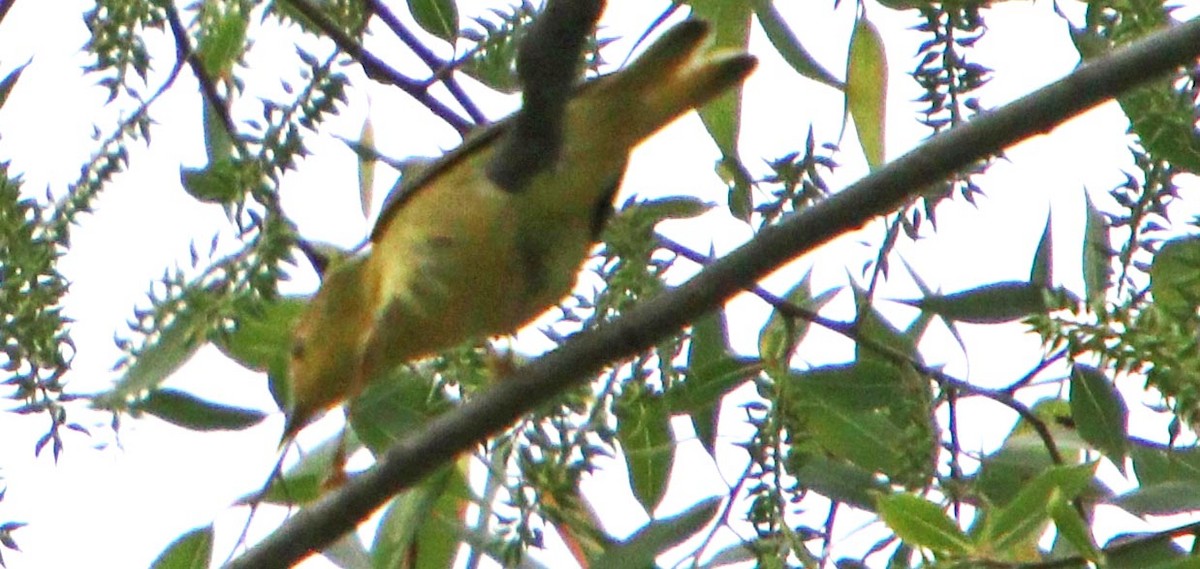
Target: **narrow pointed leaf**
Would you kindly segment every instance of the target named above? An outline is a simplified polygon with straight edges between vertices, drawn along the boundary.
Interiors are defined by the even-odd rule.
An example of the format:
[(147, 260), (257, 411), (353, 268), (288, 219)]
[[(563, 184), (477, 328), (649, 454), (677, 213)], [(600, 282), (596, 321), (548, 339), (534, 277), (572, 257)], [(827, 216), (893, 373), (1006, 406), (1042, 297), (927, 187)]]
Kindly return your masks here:
[(374, 151), (374, 134), (372, 124), (369, 118), (364, 122), (360, 135), (359, 145), (370, 152), (357, 152), (358, 160), (359, 191), (361, 208), (364, 218), (370, 215), (371, 208), (373, 204), (373, 193), (376, 165), (377, 161), (374, 156), (378, 155)]
[(1179, 562), (1190, 563), (1194, 568), (1195, 559), (1186, 559), (1188, 553), (1174, 541), (1170, 535), (1126, 534), (1117, 536), (1105, 546), (1108, 562), (1107, 569), (1169, 569)]
[(814, 437), (821, 446), (833, 455), (844, 458), (864, 469), (889, 473), (895, 473), (904, 463), (900, 448), (904, 448), (901, 428), (879, 413), (850, 411), (829, 406), (814, 406), (806, 409)]
[(1036, 250), (1031, 269), (1029, 282), (1033, 285), (1048, 288), (1053, 287), (1053, 261), (1052, 238), (1052, 223), (1050, 215), (1047, 215), (1047, 220)]
[(837, 502), (841, 502), (866, 511), (875, 511), (875, 496), (888, 491), (888, 485), (877, 478), (873, 472), (844, 461), (832, 459), (822, 454), (815, 454), (804, 460), (803, 465), (794, 473), (803, 487)]
[(867, 161), (872, 169), (880, 167), (885, 161), (885, 149), (884, 145), (886, 117), (887, 61), (881, 37), (877, 29), (866, 18), (860, 18), (854, 28), (849, 50), (846, 89), (846, 107), (853, 121)]
[(239, 10), (230, 9), (216, 16), (214, 21), (204, 26), (203, 33), (197, 47), (198, 56), (207, 75), (213, 80), (224, 78), (230, 73), (234, 65), (243, 54), (246, 44), (246, 35), (249, 23), (248, 17)]
[(618, 423), (617, 438), (625, 455), (630, 482), (635, 496), (647, 512), (654, 512), (665, 493), (674, 458), (674, 443), (670, 426), (670, 417), (664, 397), (649, 394), (617, 409)]
[(889, 527), (907, 544), (954, 556), (966, 554), (971, 550), (970, 540), (950, 517), (944, 512), (942, 507), (916, 496), (909, 494), (895, 494), (881, 497), (877, 505), (882, 520)]
[(897, 301), (938, 315), (949, 321), (985, 324), (995, 324), (1015, 321), (1031, 315), (1044, 313), (1048, 311), (1047, 290), (1039, 284), (1021, 281), (1006, 281), (987, 284), (979, 287), (949, 294), (933, 294), (922, 299)]
[(11, 72), (0, 81), (0, 108), (4, 105), (23, 72), (31, 60), (19, 66)]
[(212, 525), (192, 530), (176, 539), (151, 565), (151, 569), (206, 569), (209, 565), (212, 554), (214, 535), (214, 530)]
[(297, 319), (307, 304), (302, 298), (286, 297), (273, 302), (264, 303), (253, 313), (243, 315), (238, 321), (234, 331), (217, 337), (214, 343), (224, 354), (246, 368), (258, 371), (268, 371), (274, 374), (284, 374), (292, 341), (292, 330)]
[(110, 392), (98, 396), (95, 401), (96, 405), (101, 408), (122, 409), (133, 398), (158, 386), (192, 357), (202, 344), (205, 326), (202, 316), (192, 312), (183, 312), (161, 331), (154, 342), (144, 347), (132, 364)]
[(1190, 480), (1171, 480), (1160, 483), (1142, 486), (1114, 498), (1111, 503), (1135, 515), (1141, 516), (1154, 515), (1169, 515), (1200, 510), (1200, 481)]
[(1081, 516), (1079, 512), (1065, 496), (1059, 488), (1055, 488), (1051, 493), (1047, 507), (1048, 512), (1060, 537), (1068, 542), (1078, 552), (1085, 558), (1102, 566), (1103, 556), (1093, 539), (1087, 523)]
[(866, 411), (883, 408), (907, 394), (898, 367), (877, 361), (867, 360), (858, 363), (823, 366), (792, 374), (789, 380), (801, 396), (807, 399), (849, 410)]
[(1112, 270), (1111, 265), (1112, 250), (1108, 232), (1108, 224), (1104, 216), (1094, 205), (1089, 196), (1085, 194), (1086, 214), (1082, 267), (1086, 302), (1092, 306), (1102, 306), (1105, 300), (1108, 284)]
[(433, 35), (448, 42), (454, 42), (458, 35), (459, 25), (459, 17), (456, 0), (408, 0), (408, 7), (413, 17), (421, 28)]
[(840, 90), (844, 89), (845, 84), (830, 73), (807, 51), (775, 8), (773, 0), (753, 0), (755, 15), (772, 45), (784, 60), (800, 75)]
[(1188, 236), (1170, 240), (1163, 244), (1155, 256), (1150, 268), (1150, 289), (1157, 308), (1161, 311), (1180, 321), (1187, 321), (1195, 314), (1200, 303), (1200, 237)]
[(657, 557), (691, 537), (711, 522), (718, 511), (722, 499), (710, 498), (701, 502), (682, 513), (671, 517), (655, 520), (636, 532), (622, 543), (608, 550), (590, 566), (594, 569), (618, 569), (653, 566)]
[(344, 459), (362, 448), (362, 444), (351, 430), (347, 430), (343, 436), (332, 437), (319, 444), (316, 448), (306, 449), (299, 462), (293, 465), (282, 474), (273, 476), (264, 491), (243, 497), (239, 500), (239, 504), (251, 504), (262, 502), (280, 505), (302, 505), (314, 501), (321, 496), (325, 484), (334, 474), (334, 469), (343, 466)]
[[(739, 86), (714, 99), (697, 111), (703, 123), (723, 156), (717, 166), (717, 172), (729, 187), (729, 208), (739, 220), (748, 221), (752, 213), (751, 176), (738, 158), (737, 145), (740, 129), (742, 88)], [(752, 9), (750, 2), (721, 0), (689, 0), (688, 4), (692, 7), (692, 16), (706, 20), (714, 24), (713, 49), (727, 49), (735, 51), (747, 51)]]
[(1124, 401), (1111, 380), (1095, 368), (1077, 363), (1073, 368), (1070, 379), (1070, 408), (1078, 430), (1083, 439), (1106, 455), (1119, 469), (1124, 470), (1124, 460), (1128, 453), (1129, 445), (1127, 431), (1128, 410)]
[(1036, 543), (1049, 520), (1050, 513), (1046, 508), (1053, 492), (1058, 491), (1066, 501), (1073, 499), (1085, 489), (1094, 475), (1094, 463), (1069, 467), (1055, 466), (1043, 472), (1021, 487), (1016, 496), (1005, 506), (996, 510), (989, 516), (983, 540), (992, 550), (999, 551), (1017, 550)]
[(178, 426), (197, 431), (230, 430), (241, 430), (259, 424), (267, 415), (259, 410), (242, 408), (215, 403), (175, 389), (161, 389), (153, 391), (144, 398), (131, 406), (131, 411), (138, 411), (146, 413)]
[[(687, 411), (697, 435), (710, 454), (715, 453), (716, 433), (720, 400), (722, 395), (739, 382), (744, 375), (738, 362), (730, 357), (730, 349), (728, 343), (728, 327), (723, 310), (716, 310), (698, 319), (692, 329), (687, 362), (687, 377), (681, 389), (684, 393), (675, 397), (683, 397), (688, 400)], [(679, 412), (678, 404), (671, 407)]]
[(374, 567), (442, 568), (452, 566), (459, 542), (458, 531), (461, 527), (461, 514), (466, 504), (467, 489), (465, 480), (457, 468), (449, 466), (435, 473), (417, 486), (404, 491), (393, 500), (380, 523), (371, 551), (374, 558)]
[[(713, 0), (692, 0), (687, 3), (692, 7), (692, 16), (709, 21), (714, 25), (713, 43), (715, 49), (747, 50), (752, 9), (750, 3), (741, 1)], [(736, 145), (740, 127), (741, 87), (730, 90), (698, 110), (708, 131), (725, 158), (737, 156)]]
[[(782, 310), (775, 309), (760, 333), (758, 342), (759, 354), (768, 373), (787, 369), (795, 346), (803, 339), (810, 327), (809, 321), (803, 318), (787, 316)], [(828, 291), (814, 299), (811, 290), (811, 273), (807, 273), (781, 298), (790, 305), (817, 312), (832, 298), (834, 291)]]

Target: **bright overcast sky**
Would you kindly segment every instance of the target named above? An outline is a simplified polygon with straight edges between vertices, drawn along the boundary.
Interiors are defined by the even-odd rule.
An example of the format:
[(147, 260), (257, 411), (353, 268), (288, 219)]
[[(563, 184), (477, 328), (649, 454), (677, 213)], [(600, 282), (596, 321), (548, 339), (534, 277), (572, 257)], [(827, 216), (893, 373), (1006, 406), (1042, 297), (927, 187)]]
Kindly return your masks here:
[[(223, 560), (245, 514), (228, 504), (261, 485), (273, 464), (283, 416), (277, 412), (253, 430), (228, 433), (192, 433), (151, 418), (125, 419), (114, 440), (106, 416), (75, 409), (73, 419), (93, 427), (94, 437), (68, 436), (62, 460), (32, 459), (32, 445), (45, 429), (46, 418), (0, 414), (0, 472), (9, 486), (0, 519), (28, 522), (15, 536), (24, 553), (2, 551), (10, 568), (147, 566), (175, 536), (220, 519), (217, 555)], [(218, 207), (197, 205), (178, 187), (178, 165), (199, 166), (203, 161), (197, 97), (188, 73), (152, 113), (159, 124), (151, 150), (135, 146), (129, 175), (122, 175), (101, 199), (96, 215), (84, 217), (62, 266), (73, 285), (67, 304), (79, 350), (69, 384), (80, 393), (103, 390), (115, 377), (109, 370), (118, 355), (111, 340), (170, 260), (186, 261), (189, 239), (204, 243), (225, 220)], [(954, 203), (939, 212), (941, 235), (905, 249), (905, 258), (947, 292), (992, 280), (1024, 278), (1048, 208), (1053, 203), (1056, 232), (1066, 237), (1081, 224), (1083, 186), (1102, 204), (1128, 158), (1121, 142), (1126, 123), (1111, 104), (1009, 152), (1010, 163), (1000, 163), (990, 172), (980, 208)], [(0, 117), (0, 157), (25, 174), (27, 192), (61, 194), (93, 147), (89, 138), (94, 123), (107, 131), (115, 119), (102, 108), (103, 93), (78, 71), (88, 61), (79, 51), (87, 36), (80, 17), (89, 1), (18, 2), (0, 27), (0, 74), (34, 58)], [(793, 76), (757, 32), (752, 45), (764, 61), (746, 89), (743, 156), (751, 167), (802, 146), (811, 122), (820, 141), (835, 138), (841, 126), (840, 93)], [(971, 58), (997, 69), (994, 80), (981, 91), (985, 105), (996, 106), (1066, 74), (1077, 62), (1060, 20), (1051, 17), (1052, 3), (1005, 3), (986, 15), (990, 30)], [(339, 141), (326, 137), (309, 141), (315, 153), (284, 183), (284, 205), (306, 236), (349, 246), (359, 241), (369, 225), (359, 211), (353, 154)], [(646, 196), (692, 194), (717, 202), (724, 197), (711, 172), (716, 153), (692, 115), (648, 143), (636, 157), (624, 190)], [(434, 154), (455, 144), (449, 130), (434, 123), (391, 89), (372, 89), (369, 108), (364, 90), (353, 91), (350, 107), (325, 132), (356, 138), (369, 109), (380, 148), (394, 156)], [(918, 91), (906, 73), (913, 65), (915, 15), (871, 7), (869, 14), (887, 43), (892, 83), (888, 145), (892, 157), (912, 147), (925, 133), (912, 125)], [(274, 411), (264, 378), (244, 371), (207, 348), (169, 383), (213, 400)], [(826, 66), (838, 73), (853, 16), (852, 1), (831, 15), (832, 2), (780, 3), (800, 38)], [(702, 497), (726, 491), (715, 468), (706, 464), (699, 479), (674, 485), (660, 513), (670, 515)], [(612, 0), (606, 22), (612, 34), (641, 30), (667, 3)], [(813, 259), (832, 264), (816, 273), (818, 290), (845, 282), (840, 258), (861, 259), (870, 249), (848, 238)], [(1002, 381), (1015, 373), (1009, 350), (971, 354), (977, 382)], [(711, 233), (678, 237), (698, 250), (707, 250), (712, 237), (720, 253), (749, 237), (743, 226), (723, 222)], [(851, 128), (847, 133), (834, 186), (839, 188), (864, 172)], [(733, 302), (733, 323), (751, 324), (766, 315), (766, 307), (751, 298)], [(258, 39), (251, 65), (293, 50), (277, 37)], [(965, 439), (994, 444), (1009, 428), (1006, 422), (981, 425)], [(1021, 342), (1014, 329), (967, 329), (968, 340), (994, 334), (1000, 342)], [(618, 535), (631, 532), (646, 519), (639, 513), (617, 521), (609, 529)], [(965, 374), (963, 357), (950, 345), (934, 352)], [(159, 79), (172, 63), (170, 43), (163, 37), (156, 72)], [(316, 279), (306, 269), (298, 270), (295, 293), (313, 289)], [(1069, 251), (1055, 268), (1060, 275), (1078, 274)], [(513, 100), (487, 96), (496, 117), (510, 107)], [(914, 297), (916, 289), (904, 284), (887, 292), (893, 297)], [(610, 47), (609, 61), (621, 61), (629, 41)], [(767, 281), (783, 290), (795, 272)], [(794, 4), (820, 6), (801, 19)], [(954, 271), (929, 272), (952, 258)], [(754, 350), (751, 339), (737, 342), (739, 350)], [(383, 173), (377, 192), (391, 184)], [(1063, 285), (1080, 287), (1067, 276)]]

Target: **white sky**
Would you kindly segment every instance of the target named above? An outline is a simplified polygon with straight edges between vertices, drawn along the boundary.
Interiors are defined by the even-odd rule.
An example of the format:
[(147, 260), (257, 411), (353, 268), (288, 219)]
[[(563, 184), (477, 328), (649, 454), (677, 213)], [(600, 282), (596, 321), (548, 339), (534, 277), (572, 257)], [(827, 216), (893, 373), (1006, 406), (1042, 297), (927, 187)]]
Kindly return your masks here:
[[(94, 437), (68, 436), (62, 460), (32, 459), (32, 445), (45, 428), (45, 418), (0, 414), (0, 472), (9, 487), (0, 518), (28, 522), (15, 536), (24, 552), (2, 551), (12, 569), (85, 566), (134, 567), (147, 566), (170, 541), (191, 528), (220, 520), (216, 560), (224, 559), (245, 515), (227, 505), (262, 484), (273, 463), (282, 420), (267, 393), (265, 377), (246, 372), (207, 348), (168, 383), (214, 400), (272, 411), (272, 417), (252, 430), (229, 433), (194, 433), (151, 419), (125, 419), (115, 442), (105, 416), (73, 408), (73, 419), (93, 427)], [(204, 157), (193, 81), (187, 72), (152, 114), (159, 123), (152, 148), (135, 148), (130, 169), (101, 199), (95, 215), (84, 217), (61, 268), (74, 283), (66, 301), (79, 351), (70, 380), (73, 390), (91, 393), (109, 386), (117, 352), (111, 341), (170, 258), (185, 263), (190, 239), (204, 244), (225, 218), (218, 207), (197, 205), (178, 187), (178, 165), (200, 166)], [(1128, 157), (1124, 144), (1125, 121), (1111, 103), (1014, 149), (990, 171), (979, 208), (956, 202), (939, 209), (940, 234), (903, 249), (905, 259), (933, 285), (952, 291), (995, 280), (1024, 278), (1050, 204), (1060, 247), (1079, 241), (1083, 187), (1103, 206)], [(34, 57), (0, 117), (0, 156), (25, 176), (28, 192), (61, 194), (93, 147), (88, 137), (94, 123), (106, 130), (115, 120), (102, 106), (104, 93), (79, 73), (86, 34), (79, 16), (90, 2), (61, 0), (53, 3), (19, 2), (0, 27), (0, 74)], [(802, 145), (811, 122), (820, 140), (832, 139), (841, 128), (840, 93), (793, 76), (756, 31), (752, 46), (763, 62), (746, 85), (743, 157), (752, 167)], [(996, 69), (993, 81), (981, 91), (985, 105), (997, 106), (1069, 72), (1077, 62), (1061, 21), (1053, 16), (1051, 3), (1010, 2), (986, 14), (990, 30), (971, 58)], [(284, 206), (306, 236), (349, 246), (359, 241), (368, 227), (359, 210), (353, 153), (329, 136), (308, 140), (314, 152), (284, 184)], [(719, 203), (725, 193), (710, 172), (716, 153), (691, 115), (643, 146), (635, 158), (623, 190), (645, 196), (693, 194)], [(912, 67), (915, 15), (871, 7), (869, 14), (884, 35), (891, 68), (888, 144), (890, 158), (912, 147), (925, 133), (911, 124), (918, 90), (904, 73)], [(432, 155), (455, 144), (447, 128), (437, 126), (438, 138), (426, 135), (430, 120), (409, 101), (387, 89), (371, 90), (370, 112), (380, 148), (391, 155)], [(967, 346), (1007, 346), (1003, 349), (973, 350), (970, 378), (985, 387), (1003, 383), (1024, 372), (1037, 353), (1037, 343), (1013, 327), (965, 327)], [(829, 69), (839, 74), (853, 14), (851, 1), (832, 14), (829, 1), (807, 10), (780, 5), (799, 37)], [(673, 514), (702, 497), (727, 491), (719, 476), (732, 481), (741, 470), (742, 457), (730, 446), (722, 451), (722, 471), (702, 459), (694, 440), (679, 447), (700, 475), (675, 480), (659, 513)], [(816, 264), (816, 290), (840, 286), (875, 249), (848, 237), (796, 265)], [(615, 34), (640, 29), (660, 12), (665, 2), (612, 0), (605, 22)], [(749, 236), (740, 224), (713, 219), (703, 235), (675, 232), (671, 235), (703, 252), (713, 237), (718, 252), (728, 251)], [(984, 420), (964, 425), (967, 447), (990, 448), (1008, 431), (1011, 417), (990, 412)], [(327, 132), (355, 138), (369, 109), (364, 92), (354, 91), (349, 108), (330, 123)], [(644, 520), (630, 497), (606, 502), (615, 535), (631, 533)], [(832, 180), (840, 188), (865, 172), (851, 128), (836, 159), (844, 166)], [(964, 358), (943, 332), (926, 343), (930, 361), (949, 363), (948, 372), (967, 376)], [(750, 297), (730, 303), (731, 323), (750, 327), (767, 315), (766, 306)], [(1058, 248), (1055, 271), (1068, 287), (1080, 289), (1076, 251)], [(250, 63), (290, 54), (291, 44), (261, 38)], [(916, 288), (900, 279), (884, 295), (903, 299), (916, 296)], [(623, 475), (615, 468), (587, 484), (610, 489)], [(767, 280), (768, 289), (786, 290), (795, 271)], [(316, 278), (300, 269), (295, 291), (312, 290)], [(1131, 430), (1141, 436), (1158, 436), (1162, 426), (1137, 423)], [(737, 349), (752, 353), (756, 339), (753, 332), (734, 341)], [(172, 62), (168, 50), (150, 84), (157, 85)], [(513, 100), (486, 96), (498, 117)], [(830, 358), (850, 354), (846, 345), (830, 338)], [(621, 61), (627, 41), (611, 47), (610, 61)], [(381, 170), (376, 192), (385, 191), (391, 181)], [(880, 232), (868, 230), (861, 235), (876, 241)], [(163, 37), (156, 47), (172, 48)]]

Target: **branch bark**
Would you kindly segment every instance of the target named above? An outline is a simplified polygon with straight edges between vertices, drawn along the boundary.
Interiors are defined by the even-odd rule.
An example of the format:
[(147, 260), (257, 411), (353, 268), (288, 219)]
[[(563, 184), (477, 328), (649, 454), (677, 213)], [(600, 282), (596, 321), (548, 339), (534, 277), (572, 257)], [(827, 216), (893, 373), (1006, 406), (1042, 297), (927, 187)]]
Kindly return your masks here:
[(559, 349), (515, 371), (512, 378), (497, 384), (488, 392), (431, 422), (428, 428), (396, 444), (372, 468), (287, 521), (283, 526), (229, 565), (236, 568), (286, 567), (336, 541), (398, 492), (419, 482), (423, 477), (568, 388), (586, 382), (605, 366), (651, 347), (655, 341), (676, 332), (785, 263), (900, 206), (917, 191), (1033, 135), (1046, 133), (1061, 123), (1133, 87), (1193, 62), (1200, 54), (1200, 18), (1163, 31), (1084, 66), (1063, 79), (1003, 107), (983, 114), (963, 126), (943, 133), (867, 177), (779, 225), (764, 229), (750, 242), (708, 266), (688, 282), (645, 303), (609, 324), (574, 335)]

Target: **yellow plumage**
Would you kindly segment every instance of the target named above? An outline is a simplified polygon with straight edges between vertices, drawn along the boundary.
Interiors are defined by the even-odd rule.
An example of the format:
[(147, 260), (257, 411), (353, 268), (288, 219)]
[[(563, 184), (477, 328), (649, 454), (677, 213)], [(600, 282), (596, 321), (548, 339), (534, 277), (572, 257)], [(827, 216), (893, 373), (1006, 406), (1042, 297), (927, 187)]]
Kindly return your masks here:
[(671, 121), (741, 82), (754, 66), (754, 58), (744, 54), (702, 54), (700, 49), (709, 29), (702, 21), (687, 21), (670, 30), (629, 67), (578, 88), (565, 110), (561, 151), (551, 166), (535, 175), (519, 189), (501, 189), (487, 176), (488, 166), (509, 123), (502, 123), (476, 136), (405, 184), (387, 203), (371, 236), (372, 249), (368, 254), (333, 267), (297, 327), (290, 369), (293, 402), (285, 432), (285, 441), (321, 411), (360, 392), (367, 382), (401, 364), (471, 340), (511, 333), (568, 295), (609, 208), (632, 148)]

